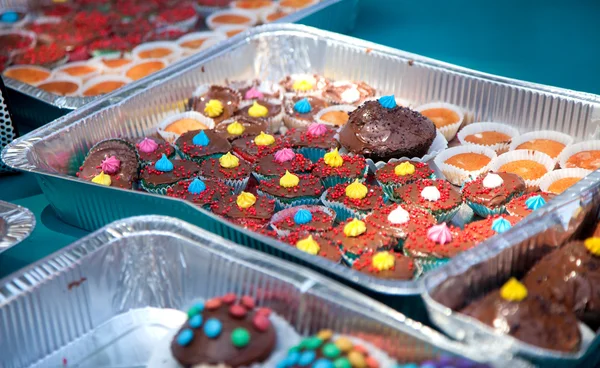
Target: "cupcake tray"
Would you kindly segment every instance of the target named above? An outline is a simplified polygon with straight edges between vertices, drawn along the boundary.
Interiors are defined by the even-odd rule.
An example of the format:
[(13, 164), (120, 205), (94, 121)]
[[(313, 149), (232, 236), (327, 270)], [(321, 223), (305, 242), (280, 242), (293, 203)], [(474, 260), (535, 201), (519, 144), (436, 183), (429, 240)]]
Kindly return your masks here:
[(454, 342), (434, 331), (358, 293), (315, 273), (234, 244), (222, 238), (176, 219), (156, 216), (146, 216), (117, 221), (24, 269), (0, 281), (0, 348), (3, 368), (76, 366), (81, 367), (144, 367), (158, 342), (182, 324), (182, 313), (177, 311), (188, 307), (196, 300), (232, 293), (254, 296), (258, 305), (267, 307), (284, 319), (301, 335), (308, 336), (322, 329), (331, 329), (338, 333), (355, 336), (376, 346), (400, 362), (418, 362), (442, 355), (452, 355), (490, 364), (497, 367), (528, 367), (527, 363), (502, 354), (484, 355), (474, 348)]
[(488, 75), (349, 37), (298, 25), (267, 25), (249, 31), (245, 36), (228, 40), (200, 56), (180, 63), (149, 78), (143, 91), (138, 85), (125, 86), (121, 91), (102, 98), (15, 141), (3, 151), (3, 158), (12, 168), (35, 173), (42, 189), (59, 216), (65, 222), (84, 229), (95, 230), (117, 219), (149, 213), (178, 217), (241, 244), (317, 270), (347, 284), (415, 318), (425, 319), (425, 310), (419, 295), (423, 289), (423, 281), (395, 281), (378, 279), (308, 254), (275, 240), (230, 224), (212, 214), (180, 200), (139, 192), (95, 185), (78, 179), (73, 176), (91, 146), (104, 139), (116, 137), (147, 136), (170, 113), (180, 110), (197, 86), (206, 83), (221, 83), (226, 79), (259, 79), (277, 81), (292, 73), (319, 73), (335, 79), (363, 80), (379, 90), (404, 98), (415, 104), (440, 100), (460, 106), (467, 110), (467, 121), (501, 121), (519, 127), (522, 131), (552, 129), (559, 130), (579, 139), (592, 137), (597, 131), (600, 97)]
[(542, 257), (573, 238), (581, 239), (582, 233), (596, 226), (599, 219), (600, 207), (600, 170), (591, 174), (561, 195), (563, 201), (551, 201), (547, 207), (533, 214), (515, 226), (514, 230), (497, 236), (489, 240), (486, 245), (475, 248), (454, 258), (447, 268), (435, 270), (424, 277), (426, 291), (423, 296), (430, 317), (435, 325), (450, 336), (474, 346), (500, 346), (507, 351), (520, 356), (540, 366), (559, 367), (597, 367), (600, 363), (600, 335), (585, 327), (581, 330), (586, 344), (576, 353), (563, 353), (539, 348), (522, 342), (510, 336), (497, 333), (491, 328), (475, 319), (452, 310), (450, 307), (465, 300), (473, 300), (498, 288), (512, 276), (520, 278)]
[[(10, 78), (4, 78), (10, 94), (13, 112), (19, 123), (26, 122), (27, 126), (35, 128), (43, 125), (93, 101), (96, 97), (82, 97), (60, 96), (47, 92), (41, 89)], [(353, 29), (358, 13), (358, 0), (322, 0), (321, 2), (279, 19), (272, 23), (300, 23), (327, 30), (344, 33)], [(0, 9), (7, 8), (12, 9), (16, 8), (27, 9), (30, 4), (35, 4), (35, 0), (0, 0)], [(205, 7), (196, 9), (204, 16), (222, 8), (214, 7)], [(144, 88), (145, 83), (143, 81), (134, 83), (140, 89)]]
[(29, 236), (35, 227), (36, 223), (35, 217), (31, 211), (26, 208), (4, 201), (0, 201), (0, 222), (4, 222), (0, 226), (0, 253), (5, 251), (16, 245)]

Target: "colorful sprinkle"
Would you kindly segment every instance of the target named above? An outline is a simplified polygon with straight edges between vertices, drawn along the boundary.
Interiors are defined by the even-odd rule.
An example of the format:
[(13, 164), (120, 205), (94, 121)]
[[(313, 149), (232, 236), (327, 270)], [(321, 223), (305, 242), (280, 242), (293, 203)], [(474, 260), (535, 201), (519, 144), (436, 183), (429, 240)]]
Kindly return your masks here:
[(191, 327), (195, 329), (199, 328), (202, 324), (203, 319), (201, 315), (199, 314), (195, 314), (189, 321), (190, 328)]
[(219, 320), (213, 318), (209, 319), (208, 319), (204, 325), (204, 331), (207, 337), (212, 339), (217, 338), (220, 334), (222, 330), (222, 324)]
[(253, 325), (258, 332), (263, 332), (267, 331), (271, 324), (269, 320), (266, 316), (260, 314), (256, 314), (253, 319)]
[(188, 314), (188, 318), (192, 318), (194, 316), (203, 312), (205, 307), (204, 303), (200, 302), (198, 303), (196, 303), (188, 309), (187, 314)]
[(293, 217), (295, 223), (299, 225), (303, 225), (311, 222), (313, 219), (312, 213), (308, 210), (304, 209), (300, 209), (295, 213), (294, 218)]
[(315, 359), (316, 358), (316, 354), (314, 351), (310, 350), (308, 351), (302, 352), (299, 358), (298, 363), (300, 366), (307, 366), (312, 363)]
[(393, 95), (389, 95), (387, 96), (383, 96), (378, 100), (382, 107), (389, 109), (391, 109), (397, 107), (396, 101), (394, 96)]
[(343, 357), (343, 358), (336, 359), (334, 362), (334, 368), (352, 368), (352, 366), (350, 362), (347, 358)]
[(322, 359), (317, 360), (312, 366), (312, 368), (334, 368), (334, 366), (332, 362), (326, 359), (320, 358)]
[(332, 343), (328, 343), (323, 347), (322, 351), (324, 356), (331, 359), (337, 358), (341, 354), (341, 350), (336, 345)]
[(236, 305), (232, 305), (229, 309), (229, 312), (232, 317), (240, 319), (245, 317), (247, 313), (247, 309), (241, 305), (237, 304), (234, 304)]
[(250, 341), (250, 334), (246, 329), (242, 328), (237, 328), (232, 332), (231, 337), (231, 341), (234, 346), (240, 348), (242, 348), (248, 345)]
[(174, 166), (172, 162), (167, 158), (165, 154), (162, 154), (162, 156), (155, 164), (155, 169), (162, 172), (169, 172), (173, 170)]
[(204, 131), (205, 130), (201, 130), (200, 132), (193, 137), (192, 142), (194, 145), (201, 146), (207, 146), (210, 142), (210, 140)]
[(194, 335), (193, 331), (190, 329), (185, 329), (181, 331), (177, 337), (177, 343), (181, 346), (186, 346), (190, 344), (193, 339)]
[(222, 302), (220, 298), (215, 298), (208, 300), (205, 304), (205, 308), (208, 310), (215, 310), (219, 308), (222, 304)]

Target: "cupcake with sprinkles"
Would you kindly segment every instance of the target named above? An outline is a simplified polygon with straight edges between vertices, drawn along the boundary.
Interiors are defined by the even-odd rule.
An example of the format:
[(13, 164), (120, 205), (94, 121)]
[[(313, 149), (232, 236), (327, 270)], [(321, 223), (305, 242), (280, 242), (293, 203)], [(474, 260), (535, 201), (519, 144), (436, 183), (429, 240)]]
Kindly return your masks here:
[(284, 113), (281, 100), (277, 99), (259, 99), (255, 100), (242, 102), (239, 109), (236, 114), (244, 118), (257, 120), (266, 123), (269, 131), (273, 132), (277, 132), (281, 126)]
[(231, 145), (227, 139), (213, 130), (193, 130), (182, 134), (175, 142), (175, 146), (177, 149), (180, 156), (185, 159), (201, 163), (205, 160), (213, 158), (218, 158), (231, 150)]
[(437, 223), (435, 218), (429, 211), (417, 206), (406, 204), (397, 204), (392, 204), (375, 208), (371, 214), (365, 218), (365, 222), (371, 225), (379, 228), (384, 232), (394, 237), (399, 240), (398, 249), (402, 247), (409, 234), (424, 228), (429, 228)]
[(221, 122), (214, 127), (215, 131), (227, 139), (231, 142), (239, 138), (248, 137), (254, 137), (258, 135), (262, 132), (266, 132), (268, 131), (266, 122), (253, 119), (244, 118), (240, 116), (236, 116), (232, 118)]
[(512, 199), (506, 206), (506, 210), (508, 214), (522, 218), (527, 216), (537, 210), (545, 206), (548, 202), (556, 196), (554, 194), (541, 192), (534, 192)]
[(261, 131), (259, 135), (252, 137), (251, 136), (237, 139), (232, 142), (233, 151), (242, 158), (251, 163), (255, 163), (256, 160), (269, 154), (273, 153), (282, 148), (286, 147), (286, 143), (278, 136), (271, 135)]
[(333, 104), (358, 105), (362, 104), (365, 100), (374, 98), (376, 95), (376, 89), (364, 82), (342, 81), (338, 81), (328, 84), (322, 94), (322, 96), (328, 103)]
[(462, 190), (463, 197), (468, 206), (471, 207), (476, 214), (482, 217), (501, 214), (506, 212), (506, 206), (513, 198), (521, 196), (525, 192), (526, 188), (524, 180), (516, 174), (500, 172), (489, 172), (465, 184)]
[(239, 91), (243, 97), (244, 101), (266, 99), (283, 99), (285, 91), (279, 84), (268, 81), (263, 81), (256, 79), (249, 81), (232, 81), (228, 83), (228, 86)]
[(341, 263), (342, 255), (340, 249), (327, 240), (320, 236), (303, 231), (295, 231), (280, 239), (284, 242), (308, 254), (324, 258), (336, 264)]
[(364, 184), (357, 179), (349, 184), (339, 184), (325, 191), (322, 196), (322, 201), (326, 206), (335, 210), (338, 221), (344, 221), (350, 218), (357, 218), (362, 219), (371, 213), (374, 209), (379, 208), (384, 205), (383, 193), (380, 187), (375, 185)]
[(335, 137), (337, 133), (337, 131), (334, 127), (317, 123), (312, 123), (306, 128), (291, 129), (285, 136), (288, 143), (295, 151), (302, 154), (314, 162), (316, 162), (320, 159), (330, 150), (335, 148), (339, 148), (339, 144)]
[(138, 155), (136, 150), (130, 142), (118, 139), (109, 139), (100, 142), (93, 146), (90, 150), (76, 175), (81, 179), (95, 183), (100, 185), (131, 189), (134, 183), (138, 178), (139, 160)]
[(330, 230), (333, 226), (336, 216), (335, 212), (329, 208), (322, 206), (298, 206), (280, 211), (273, 216), (270, 222), (270, 226), (281, 236), (286, 236), (293, 232), (308, 233), (318, 233)]
[(448, 182), (444, 180), (433, 180), (425, 179), (400, 187), (395, 190), (395, 196), (400, 199), (405, 203), (414, 205), (423, 208), (432, 214), (438, 222), (449, 222), (459, 210), (462, 203), (462, 194), (457, 190)]
[(205, 178), (217, 180), (230, 187), (233, 188), (235, 193), (239, 193), (245, 189), (252, 171), (252, 167), (248, 163), (229, 152), (218, 158), (210, 158), (201, 162), (200, 169), (202, 178)]
[(375, 174), (375, 177), (386, 195), (393, 200), (399, 200), (394, 193), (395, 189), (422, 179), (430, 179), (434, 178), (434, 173), (427, 163), (423, 163), (414, 161), (404, 161), (389, 162), (377, 170)]
[(341, 155), (337, 148), (333, 148), (320, 159), (316, 162), (312, 171), (313, 175), (320, 178), (323, 184), (327, 188), (331, 188), (338, 184), (349, 183), (357, 179), (362, 179), (367, 175), (368, 167), (365, 158), (359, 155)]
[(242, 98), (239, 92), (228, 87), (213, 85), (201, 85), (196, 90), (188, 103), (188, 110), (196, 111), (218, 123), (232, 117), (237, 110)]
[(417, 274), (417, 270), (411, 258), (392, 251), (380, 251), (378, 252), (368, 252), (363, 255), (353, 263), (352, 268), (361, 272), (381, 279), (402, 280), (412, 280)]
[(166, 190), (166, 195), (170, 197), (182, 199), (190, 202), (200, 207), (207, 208), (218, 201), (224, 196), (228, 196), (232, 194), (232, 188), (231, 188), (216, 180), (204, 180), (197, 178), (181, 181)]
[(262, 181), (257, 188), (257, 193), (261, 196), (275, 200), (277, 209), (280, 210), (285, 208), (289, 208), (302, 205), (315, 205), (320, 203), (320, 197), (324, 189), (319, 179), (310, 175), (296, 175), (287, 171), (284, 175), (278, 178)]
[(314, 74), (293, 74), (282, 79), (279, 84), (283, 87), (286, 93), (302, 96), (319, 94), (327, 87), (328, 81), (324, 77)]
[(322, 110), (330, 106), (324, 99), (312, 96), (293, 96), (286, 99), (284, 103), (285, 114), (283, 118), (286, 127), (290, 128), (304, 128), (316, 121), (316, 115)]
[(274, 201), (264, 197), (256, 196), (251, 193), (243, 191), (236, 195), (222, 197), (218, 202), (211, 205), (211, 211), (216, 214), (222, 216), (233, 223), (255, 231), (265, 228), (273, 214), (275, 210), (275, 205)]
[(286, 171), (297, 174), (306, 174), (311, 172), (313, 166), (312, 162), (300, 154), (295, 153), (291, 148), (282, 148), (274, 153), (263, 157), (257, 160), (254, 166), (254, 175), (258, 181), (269, 180), (283, 176)]
[(134, 143), (138, 153), (142, 167), (144, 167), (155, 162), (161, 158), (164, 153), (169, 159), (174, 158), (176, 153), (174, 148), (162, 138), (157, 136), (152, 136), (150, 137), (144, 137), (142, 140), (138, 139), (132, 140)]
[(496, 235), (504, 233), (508, 231), (519, 222), (523, 218), (509, 215), (501, 215), (499, 216), (491, 216), (485, 219), (472, 222), (465, 226), (465, 231), (471, 232), (479, 236), (481, 242)]
[(186, 160), (170, 160), (163, 154), (161, 158), (152, 165), (148, 165), (140, 171), (140, 184), (142, 188), (148, 192), (158, 194), (166, 194), (167, 190), (180, 181), (192, 178), (200, 171), (200, 167), (194, 162)]

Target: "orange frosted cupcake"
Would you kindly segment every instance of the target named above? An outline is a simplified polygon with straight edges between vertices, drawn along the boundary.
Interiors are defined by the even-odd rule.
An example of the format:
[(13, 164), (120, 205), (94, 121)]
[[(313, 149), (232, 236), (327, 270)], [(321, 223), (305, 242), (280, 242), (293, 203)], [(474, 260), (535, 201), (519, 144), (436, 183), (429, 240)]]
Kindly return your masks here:
[(170, 63), (176, 61), (182, 57), (183, 51), (175, 42), (167, 41), (156, 41), (152, 42), (148, 42), (137, 46), (131, 52), (135, 59), (141, 60), (158, 59), (163, 59)]
[(494, 150), (499, 154), (507, 151), (512, 140), (514, 138), (519, 134), (516, 129), (508, 125), (497, 123), (492, 123), (485, 122), (481, 123), (474, 123), (466, 126), (458, 132), (457, 136), (461, 144), (469, 144), (487, 147)]
[(218, 11), (212, 14), (206, 18), (206, 21), (208, 28), (215, 30), (225, 26), (244, 26), (248, 27), (256, 25), (258, 21), (257, 15), (252, 12), (246, 10), (234, 9), (230, 9), (228, 10)]
[(588, 175), (593, 171), (579, 168), (570, 168), (568, 169), (564, 169), (556, 170), (545, 175), (540, 182), (539, 186), (541, 191), (558, 195), (562, 193)]
[(450, 104), (437, 102), (435, 103), (431, 103), (419, 106), (415, 110), (419, 112), (433, 122), (438, 130), (443, 134), (447, 141), (451, 141), (455, 137), (458, 130), (462, 124), (464, 119), (464, 113), (460, 107)]
[(50, 77), (51, 73), (49, 69), (38, 66), (32, 65), (17, 65), (15, 66), (9, 67), (3, 72), (3, 76), (11, 78), (30, 85), (36, 85), (47, 80)]
[(600, 140), (593, 141), (590, 141), (574, 144), (564, 149), (559, 158), (560, 168), (580, 168), (588, 170), (595, 170), (600, 168)]
[(81, 87), (81, 83), (78, 79), (66, 76), (57, 76), (41, 83), (37, 87), (47, 92), (63, 96), (72, 96), (77, 95)]
[(342, 126), (348, 122), (349, 118), (349, 114), (356, 109), (356, 106), (350, 105), (337, 105), (328, 107), (321, 110), (316, 114), (315, 118), (317, 123), (329, 125)]
[(526, 133), (514, 138), (510, 146), (510, 150), (524, 149), (529, 150), (539, 151), (546, 154), (552, 158), (557, 159), (561, 152), (569, 145), (573, 142), (573, 138), (566, 134), (558, 132), (545, 130), (547, 131), (538, 131)]
[(96, 96), (109, 93), (113, 91), (122, 87), (131, 81), (131, 79), (125, 77), (117, 76), (100, 76), (90, 80), (83, 85), (81, 94), (83, 97), (87, 97)]
[(542, 177), (553, 170), (555, 166), (555, 162), (552, 158), (545, 154), (537, 151), (521, 150), (516, 150), (500, 155), (492, 164), (491, 169), (497, 172), (505, 172), (515, 174), (521, 177), (525, 182), (528, 188), (537, 188)]
[(134, 81), (141, 79), (163, 69), (167, 66), (167, 62), (163, 60), (157, 59), (150, 59), (136, 62), (127, 68), (123, 75), (128, 78)]
[(492, 162), (497, 156), (496, 151), (482, 146), (468, 145), (449, 148), (443, 151), (434, 159), (437, 166), (448, 180), (455, 185), (461, 186), (467, 181), (475, 178), (489, 170)]
[(78, 78), (84, 81), (89, 80), (101, 74), (102, 70), (101, 66), (89, 61), (81, 61), (79, 62), (72, 62), (61, 66), (54, 69), (54, 73), (58, 74), (67, 75), (76, 78)]
[(316, 4), (321, 0), (282, 0), (279, 2), (279, 6), (283, 9), (289, 11), (297, 11)]
[(189, 111), (187, 112), (179, 113), (169, 116), (159, 124), (157, 130), (163, 139), (172, 144), (183, 134), (187, 133), (188, 131), (199, 130), (213, 129), (215, 124), (213, 120), (195, 111)]

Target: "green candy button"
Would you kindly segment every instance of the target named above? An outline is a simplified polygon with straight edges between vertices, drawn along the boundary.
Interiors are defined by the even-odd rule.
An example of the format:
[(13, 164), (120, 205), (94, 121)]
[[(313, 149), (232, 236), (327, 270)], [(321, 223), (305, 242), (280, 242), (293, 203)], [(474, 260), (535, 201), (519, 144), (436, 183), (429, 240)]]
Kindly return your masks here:
[(334, 368), (352, 368), (352, 366), (350, 362), (347, 358), (338, 358), (340, 359), (336, 359), (333, 364), (334, 366)]
[(300, 344), (303, 349), (311, 350), (315, 350), (319, 348), (322, 345), (323, 341), (317, 337), (311, 337), (303, 340)]
[(248, 345), (250, 341), (250, 333), (244, 328), (237, 328), (232, 332), (231, 339), (232, 343), (235, 347), (242, 348)]
[(328, 343), (322, 348), (322, 352), (325, 357), (327, 358), (334, 359), (340, 356), (341, 352), (339, 348), (334, 344), (332, 343)]

